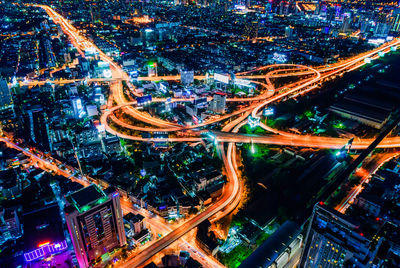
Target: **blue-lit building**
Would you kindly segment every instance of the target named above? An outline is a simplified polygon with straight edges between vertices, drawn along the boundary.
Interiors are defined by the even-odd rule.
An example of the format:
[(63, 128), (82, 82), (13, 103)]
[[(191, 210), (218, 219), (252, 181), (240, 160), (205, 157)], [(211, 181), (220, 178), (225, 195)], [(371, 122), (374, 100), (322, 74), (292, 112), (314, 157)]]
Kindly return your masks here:
[(301, 267), (371, 267), (367, 264), (374, 259), (377, 252), (371, 246), (371, 241), (368, 234), (364, 233), (360, 223), (348, 216), (344, 215), (337, 211), (321, 203), (315, 205), (306, 236), (305, 245), (301, 261)]
[(57, 203), (52, 203), (48, 205), (23, 214), (24, 238), (24, 259), (29, 264), (61, 253), (67, 250), (68, 247), (66, 239), (64, 235), (62, 219), (61, 218), (60, 210)]

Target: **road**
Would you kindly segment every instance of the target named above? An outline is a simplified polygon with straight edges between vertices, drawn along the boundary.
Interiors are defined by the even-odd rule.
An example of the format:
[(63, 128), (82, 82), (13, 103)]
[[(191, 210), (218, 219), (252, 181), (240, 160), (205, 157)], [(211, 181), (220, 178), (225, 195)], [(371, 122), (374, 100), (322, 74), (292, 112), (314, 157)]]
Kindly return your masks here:
[(400, 154), (398, 151), (393, 153), (383, 153), (375, 155), (363, 163), (363, 165), (359, 168), (358, 168), (353, 176), (356, 176), (360, 178), (360, 182), (359, 185), (354, 186), (348, 194), (335, 208), (335, 209), (343, 214), (352, 203), (357, 196), (363, 189), (363, 184), (368, 183), (371, 176), (373, 174), (385, 163), (396, 157)]
[[(149, 258), (168, 246), (205, 220), (214, 215), (223, 208), (230, 206), (239, 190), (240, 186), (239, 180), (236, 174), (231, 161), (230, 161), (233, 148), (232, 144), (228, 145), (227, 157), (223, 154), (223, 159), (226, 169), (228, 180), (234, 180), (227, 183), (224, 189), (222, 197), (217, 202), (213, 204), (205, 210), (184, 223), (178, 228), (172, 231), (165, 236), (154, 243), (149, 247), (142, 251), (134, 258), (125, 263), (122, 267), (138, 267), (146, 262)], [(224, 149), (223, 143), (218, 144), (218, 148), (222, 153)]]
[[(236, 116), (225, 132), (212, 132), (215, 137), (215, 143), (223, 159), (228, 180), (221, 198), (205, 210), (182, 224), (179, 228), (175, 229), (140, 252), (135, 258), (127, 260), (123, 267), (136, 267), (142, 264), (153, 255), (168, 246), (205, 220), (215, 215), (219, 212), (228, 213), (235, 208), (240, 197), (240, 184), (234, 164), (235, 146), (236, 142), (259, 143), (308, 147), (333, 148), (340, 148), (346, 143), (347, 139), (313, 136), (305, 136), (292, 134), (282, 135), (270, 135), (258, 136), (226, 132), (231, 131), (237, 132), (240, 126), (247, 121), (246, 115), (250, 110), (255, 117), (259, 113), (261, 108), (293, 96), (306, 93), (319, 87), (320, 84), (364, 65), (364, 59), (368, 57), (375, 59), (379, 51), (388, 52), (392, 46), (399, 46), (399, 39), (395, 39), (375, 49), (329, 66), (322, 66), (315, 68), (297, 65), (283, 65), (263, 66), (252, 71), (258, 71), (269, 70), (265, 77), (266, 83), (262, 85), (266, 94), (248, 99), (249, 106), (224, 117), (220, 120), (211, 120), (200, 125), (205, 126)], [(118, 124), (122, 124), (122, 120), (118, 120), (113, 113), (118, 109), (122, 109), (136, 120), (155, 127), (141, 129), (164, 131), (175, 131), (185, 129), (174, 123), (153, 117), (146, 113), (139, 111), (133, 105), (136, 103), (127, 101), (123, 94), (121, 80), (129, 80), (129, 76), (123, 71), (121, 67), (86, 38), (65, 19), (48, 6), (37, 5), (45, 10), (54, 21), (59, 24), (64, 32), (70, 37), (71, 41), (81, 54), (86, 49), (95, 49), (99, 54), (102, 60), (108, 62), (112, 71), (111, 98), (117, 103), (117, 107), (111, 107), (102, 115), (101, 122), (105, 126), (107, 131), (122, 138), (141, 141), (162, 141), (151, 139), (144, 139), (139, 136), (134, 136), (118, 132), (108, 125), (109, 119)], [(296, 83), (281, 92), (276, 91), (269, 79), (291, 76), (306, 76), (300, 83)], [(164, 139), (165, 141), (178, 142), (196, 142), (201, 140), (200, 131), (196, 137), (180, 137)], [(400, 147), (400, 138), (386, 138), (379, 146), (384, 147)], [(357, 149), (367, 148), (374, 139), (356, 139), (352, 146)], [(139, 96), (134, 87), (128, 83), (129, 88), (134, 95)], [(229, 100), (243, 102), (245, 98), (234, 98)], [(159, 77), (151, 77), (147, 81), (159, 80)], [(165, 81), (170, 79), (179, 80), (175, 77), (164, 77)], [(223, 143), (228, 143), (227, 150), (225, 154)], [(259, 79), (264, 78), (256, 74), (253, 79)], [(243, 76), (251, 79), (251, 75), (239, 74)], [(195, 129), (200, 126), (189, 127)], [(158, 101), (165, 101), (165, 99), (159, 99)], [(174, 99), (172, 101), (184, 101)], [(255, 80), (254, 83), (261, 83)]]

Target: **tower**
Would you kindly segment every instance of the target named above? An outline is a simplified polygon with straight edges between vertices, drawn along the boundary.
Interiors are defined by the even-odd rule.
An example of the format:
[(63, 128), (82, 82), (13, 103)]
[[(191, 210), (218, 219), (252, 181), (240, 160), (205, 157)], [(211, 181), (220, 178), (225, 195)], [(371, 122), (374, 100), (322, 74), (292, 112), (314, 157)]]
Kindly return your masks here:
[(123, 221), (123, 216), (120, 204), (119, 194), (114, 188), (110, 188), (103, 192), (97, 185), (91, 185), (69, 195), (66, 198), (69, 205), (65, 208), (65, 212), (67, 224), (78, 262), (80, 267), (89, 267), (96, 259), (118, 247), (120, 247), (126, 244), (126, 239)]
[(308, 228), (300, 267), (362, 267), (355, 264), (365, 263), (376, 254), (376, 251), (371, 251), (370, 246), (371, 240), (360, 231), (364, 228), (356, 220), (332, 209), (322, 202), (315, 205)]
[(11, 93), (7, 83), (5, 79), (0, 79), (0, 109), (3, 109), (12, 106), (12, 102), (13, 102)]

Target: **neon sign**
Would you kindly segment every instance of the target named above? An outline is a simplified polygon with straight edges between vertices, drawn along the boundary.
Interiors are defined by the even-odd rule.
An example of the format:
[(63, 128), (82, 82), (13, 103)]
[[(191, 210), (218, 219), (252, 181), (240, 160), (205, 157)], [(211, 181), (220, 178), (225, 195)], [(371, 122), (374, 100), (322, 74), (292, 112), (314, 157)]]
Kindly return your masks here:
[(67, 247), (67, 242), (68, 241), (64, 240), (62, 242), (50, 244), (48, 241), (43, 243), (39, 244), (39, 248), (27, 253), (24, 253), (25, 260), (28, 262), (44, 257), (46, 255), (56, 254), (66, 249)]

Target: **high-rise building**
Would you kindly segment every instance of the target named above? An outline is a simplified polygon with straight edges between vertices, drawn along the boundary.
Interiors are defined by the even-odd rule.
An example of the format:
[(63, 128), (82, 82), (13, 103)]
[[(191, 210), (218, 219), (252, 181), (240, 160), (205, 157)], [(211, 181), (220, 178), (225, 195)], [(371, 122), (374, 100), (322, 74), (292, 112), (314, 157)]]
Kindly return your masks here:
[(23, 118), (24, 128), (21, 129), (22, 133), (21, 133), (25, 140), (30, 142), (30, 143), (34, 144), (47, 151), (51, 150), (52, 146), (51, 141), (49, 137), (49, 123), (46, 112), (44, 110), (43, 106), (38, 104), (39, 105), (27, 105), (23, 107)]
[(210, 110), (216, 113), (223, 113), (225, 112), (226, 102), (226, 94), (217, 92), (217, 93), (214, 94), (213, 99), (210, 104)]
[(253, 39), (258, 37), (258, 33), (259, 25), (258, 21), (252, 21), (250, 22), (246, 22), (244, 29), (244, 36), (249, 39)]
[(246, 8), (250, 8), (251, 6), (251, 1), (250, 0), (246, 0)]
[(351, 18), (349, 16), (345, 16), (343, 20), (343, 23), (341, 28), (341, 32), (343, 33), (347, 33), (349, 31), (350, 27)]
[(7, 241), (8, 240), (12, 239), (16, 239), (22, 235), (20, 222), (17, 211), (16, 209), (12, 209), (8, 208), (7, 209), (3, 208), (3, 209), (0, 213), (0, 245)]
[(81, 99), (78, 97), (74, 97), (70, 99), (72, 100), (71, 101), (75, 118), (81, 118), (85, 115), (85, 111), (83, 106), (82, 103)]
[(374, 36), (377, 37), (386, 38), (388, 36), (390, 29), (390, 25), (384, 22), (378, 22), (376, 25), (374, 32)]
[(295, 29), (291, 26), (287, 26), (285, 29), (285, 37), (288, 39), (292, 39), (293, 37), (293, 29)]
[(194, 81), (194, 71), (186, 71), (182, 70), (180, 73), (181, 79), (181, 83), (184, 85), (188, 85), (193, 83)]
[(148, 76), (150, 77), (157, 76), (157, 64), (155, 61), (154, 63), (150, 63), (147, 65), (148, 71)]
[(374, 258), (376, 251), (370, 250), (371, 240), (367, 238), (367, 235), (363, 233), (359, 222), (328, 207), (322, 203), (315, 205), (310, 223), (308, 227), (303, 254), (300, 267), (309, 267), (313, 268), (322, 267), (369, 267), (365, 265)]
[(66, 198), (69, 204), (65, 209), (66, 219), (77, 259), (80, 267), (89, 267), (96, 259), (118, 247), (120, 247), (126, 244), (126, 239), (123, 221), (123, 216), (120, 204), (119, 193), (112, 188), (107, 189), (104, 193), (97, 185), (91, 185), (71, 194)]
[(398, 32), (400, 29), (400, 12), (397, 12), (394, 14), (395, 18), (392, 25), (392, 29), (391, 30), (395, 32)]
[(8, 108), (8, 107), (12, 106), (13, 100), (12, 101), (12, 96), (6, 80), (1, 78), (0, 81), (0, 109)]

